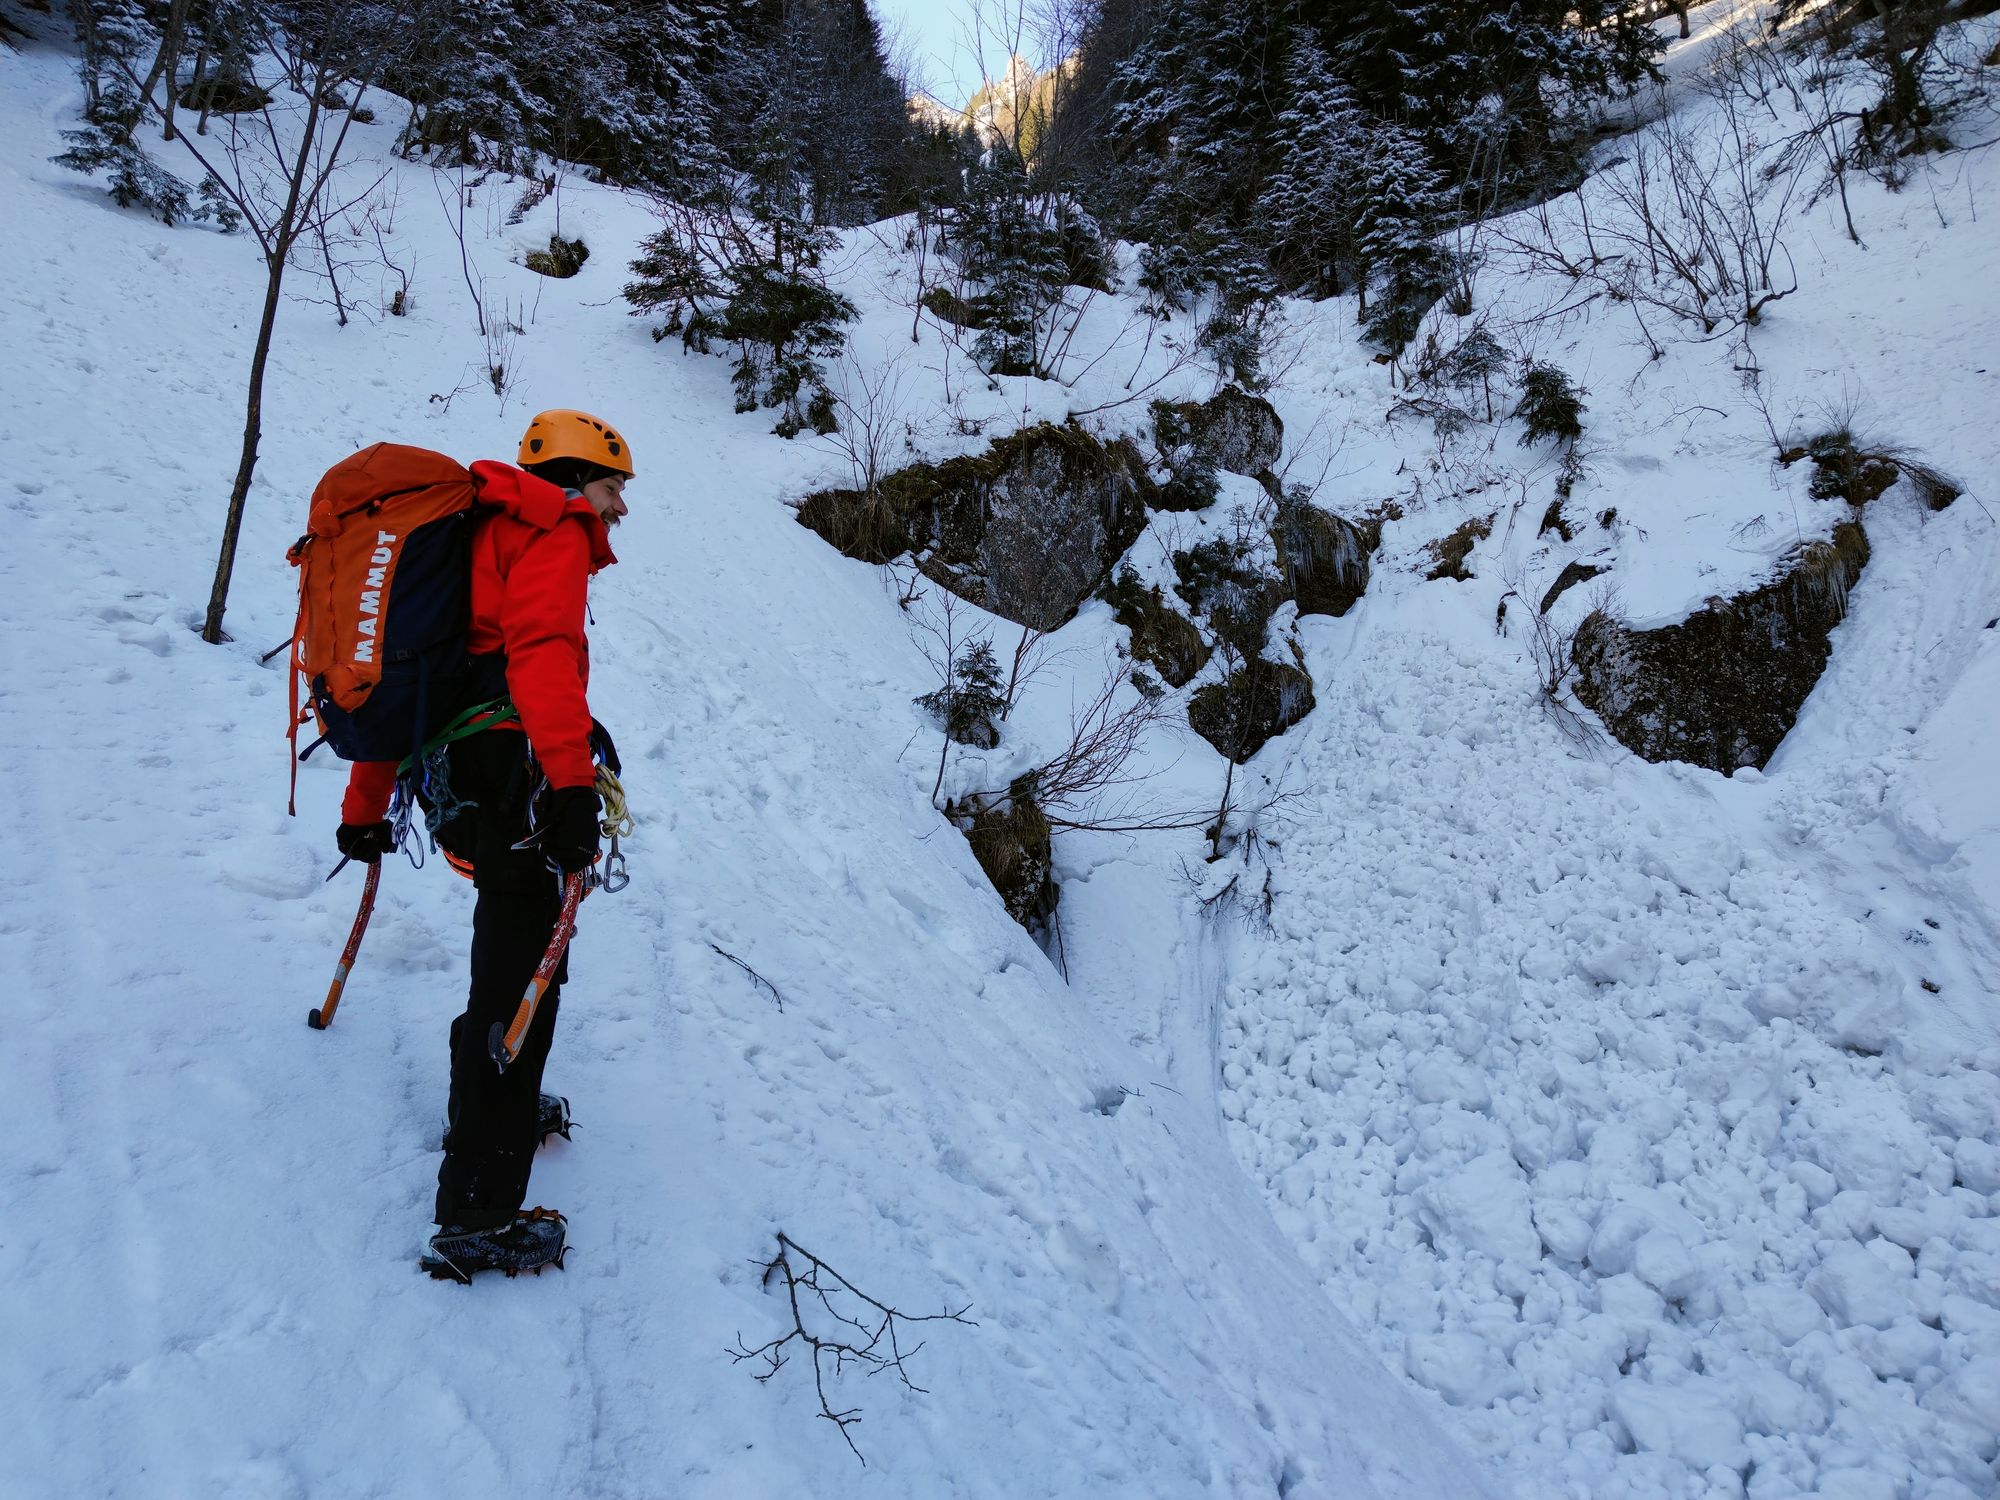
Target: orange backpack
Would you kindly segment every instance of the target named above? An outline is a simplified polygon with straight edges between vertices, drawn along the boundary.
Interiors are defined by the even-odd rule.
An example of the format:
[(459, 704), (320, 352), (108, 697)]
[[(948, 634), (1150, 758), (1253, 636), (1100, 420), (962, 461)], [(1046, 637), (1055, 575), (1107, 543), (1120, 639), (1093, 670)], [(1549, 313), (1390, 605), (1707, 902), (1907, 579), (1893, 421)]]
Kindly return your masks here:
[[(480, 483), (472, 473), (447, 455), (405, 445), (378, 443), (338, 463), (324, 475), (313, 493), (307, 531), (286, 555), (300, 571), (299, 608), (292, 643), (292, 745), (307, 718), (317, 718), (322, 740), (344, 760), (401, 761), (414, 753), (463, 706), (467, 630), (470, 616), (470, 538)], [(298, 707), (302, 685), (311, 707)]]

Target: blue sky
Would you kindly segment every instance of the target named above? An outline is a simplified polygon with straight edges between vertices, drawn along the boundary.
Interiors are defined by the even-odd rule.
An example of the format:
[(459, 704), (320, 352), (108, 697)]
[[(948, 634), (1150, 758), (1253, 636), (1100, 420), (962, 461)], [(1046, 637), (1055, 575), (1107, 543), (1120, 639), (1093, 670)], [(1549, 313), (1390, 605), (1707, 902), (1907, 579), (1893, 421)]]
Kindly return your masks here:
[[(982, 79), (970, 42), (971, 8), (964, 0), (871, 0), (886, 35), (899, 33), (910, 41), (919, 75), (947, 104), (962, 106)], [(992, 62), (997, 73), (1001, 58), (996, 56)]]

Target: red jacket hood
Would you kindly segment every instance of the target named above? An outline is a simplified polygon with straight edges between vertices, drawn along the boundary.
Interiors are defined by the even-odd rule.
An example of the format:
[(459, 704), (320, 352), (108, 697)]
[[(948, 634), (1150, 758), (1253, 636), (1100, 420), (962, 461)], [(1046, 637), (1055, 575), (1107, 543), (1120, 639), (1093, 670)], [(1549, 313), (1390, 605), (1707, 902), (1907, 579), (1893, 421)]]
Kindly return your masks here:
[(478, 460), (469, 467), (478, 482), (480, 503), (497, 509), (542, 531), (553, 530), (565, 516), (575, 516), (584, 522), (590, 538), (592, 573), (616, 563), (605, 524), (588, 501), (517, 467), (495, 460)]

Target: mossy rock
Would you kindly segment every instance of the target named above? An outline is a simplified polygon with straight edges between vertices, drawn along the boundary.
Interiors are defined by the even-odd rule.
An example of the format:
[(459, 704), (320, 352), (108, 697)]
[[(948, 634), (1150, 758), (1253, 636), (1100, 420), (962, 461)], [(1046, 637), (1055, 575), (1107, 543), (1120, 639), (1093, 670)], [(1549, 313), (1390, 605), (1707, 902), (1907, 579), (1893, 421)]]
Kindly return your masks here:
[(807, 496), (797, 507), (797, 518), (848, 557), (875, 564), (885, 564), (911, 550), (912, 540), (904, 517), (879, 487), (873, 492), (834, 488)]
[(834, 489), (809, 496), (798, 506), (799, 519), (848, 555), (878, 563), (913, 550), (926, 576), (994, 614), (1038, 630), (1055, 629), (1070, 619), (1142, 531), (1153, 485), (1138, 447), (1123, 437), (1104, 443), (1075, 423), (1042, 423), (995, 441), (984, 454), (910, 466), (883, 478), (872, 493)]
[(1188, 708), (1190, 726), (1222, 754), (1240, 764), (1250, 759), (1273, 737), (1284, 732), (1313, 710), (1315, 703), (1311, 679), (1302, 669), (1257, 658), (1219, 682), (1209, 684), (1195, 691)]
[(1763, 768), (1789, 730), (1830, 657), (1829, 633), (1844, 617), (1847, 593), (1861, 573), (1870, 552), (1862, 527), (1852, 521), (1836, 527), (1831, 541), (1812, 542), (1793, 554), (1773, 582), (1730, 599), (1715, 599), (1678, 625), (1635, 631), (1595, 611), (1580, 624), (1573, 645), (1578, 699), (1598, 713), (1615, 738), (1647, 761), (1681, 760), (1727, 774), (1745, 766)]
[(1011, 918), (1037, 934), (1057, 908), (1061, 889), (1053, 877), (1052, 828), (1035, 800), (1032, 777), (1022, 777), (1013, 784), (1006, 799), (988, 803), (974, 799), (952, 804), (945, 810), (965, 834), (977, 862), (1001, 898)]
[(1280, 504), (1271, 529), (1286, 596), (1295, 601), (1300, 614), (1344, 615), (1365, 594), (1370, 574), (1369, 556), (1372, 548), (1361, 529), (1345, 519), (1307, 504), (1286, 501)]
[(1446, 580), (1469, 581), (1474, 575), (1466, 569), (1466, 564), (1475, 545), (1490, 536), (1494, 520), (1493, 514), (1488, 516), (1470, 519), (1447, 536), (1429, 544), (1428, 549), (1434, 560), (1434, 565), (1425, 577), (1432, 581)]
[(1221, 638), (1231, 643), (1246, 660), (1253, 660), (1262, 654), (1270, 619), (1287, 595), (1283, 580), (1252, 564), (1246, 544), (1221, 535), (1172, 554), (1179, 595), (1191, 608), (1206, 616), (1210, 628)]
[(272, 102), (273, 95), (254, 80), (226, 77), (205, 78), (199, 85), (190, 83), (182, 89), (179, 100), (180, 108), (194, 111), (207, 110), (213, 114), (247, 113), (263, 110)]
[(1876, 452), (1861, 448), (1848, 428), (1840, 427), (1809, 439), (1802, 445), (1780, 453), (1780, 463), (1788, 467), (1801, 459), (1810, 459), (1815, 467), (1808, 491), (1814, 499), (1843, 499), (1858, 507), (1878, 499), (1901, 478), (1908, 476), (1921, 500), (1933, 511), (1944, 509), (1963, 492), (1962, 487), (1940, 471), (1900, 450)]
[(1193, 622), (1170, 605), (1158, 584), (1146, 588), (1132, 569), (1126, 567), (1113, 582), (1100, 589), (1100, 596), (1112, 606), (1116, 620), (1130, 631), (1132, 656), (1153, 666), (1168, 685), (1178, 689), (1192, 680), (1208, 662), (1213, 651)]
[(1226, 471), (1257, 478), (1275, 493), (1278, 485), (1271, 468), (1282, 454), (1283, 424), (1268, 402), (1231, 385), (1203, 403), (1153, 402), (1151, 406), (1153, 446), (1167, 477), (1152, 501), (1158, 510), (1195, 511), (1212, 504), (1219, 494), (1218, 473)]
[(564, 240), (560, 235), (552, 234), (547, 250), (528, 251), (523, 260), (525, 267), (539, 274), (558, 279), (566, 279), (576, 276), (589, 257), (589, 250), (581, 238)]
[(959, 296), (946, 286), (934, 285), (925, 290), (920, 299), (920, 305), (945, 322), (962, 329), (983, 329), (988, 321), (971, 301)]

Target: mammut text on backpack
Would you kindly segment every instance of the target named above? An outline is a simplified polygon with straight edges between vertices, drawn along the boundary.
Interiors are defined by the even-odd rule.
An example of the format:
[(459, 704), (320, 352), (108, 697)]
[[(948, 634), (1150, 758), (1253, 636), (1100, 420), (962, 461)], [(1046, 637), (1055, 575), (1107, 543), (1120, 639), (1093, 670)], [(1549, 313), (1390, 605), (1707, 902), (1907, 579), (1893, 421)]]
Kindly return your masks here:
[(387, 581), (395, 563), (395, 545), (399, 539), (397, 534), (379, 530), (360, 598), (359, 615), (359, 632), (354, 645), (354, 663), (374, 662), (382, 595), (387, 590)]
[(344, 760), (397, 761), (409, 756), (462, 706), (466, 635), (469, 618), (469, 537), (480, 482), (446, 454), (383, 442), (356, 453), (329, 470), (314, 491), (307, 532), (287, 553), (300, 572), (300, 603), (293, 641), (294, 731), (306, 716), (297, 711), (298, 689), (303, 686), (325, 742)]

